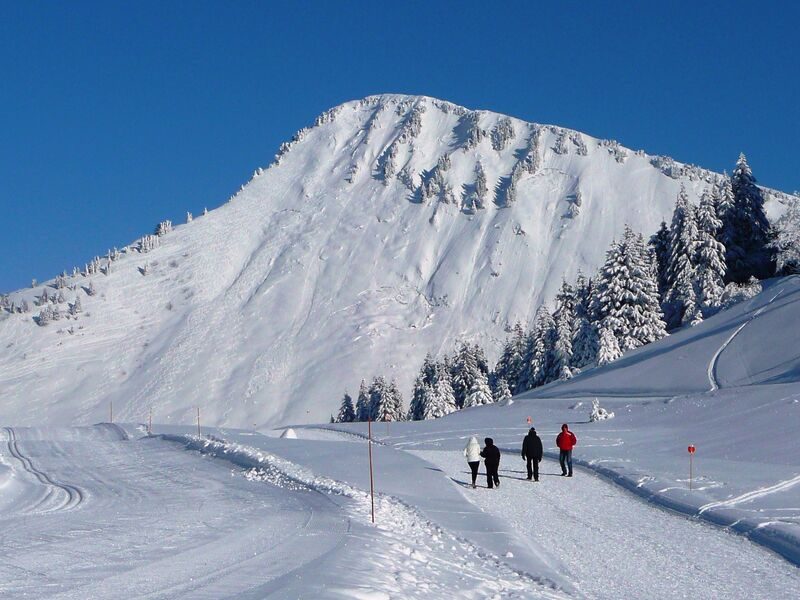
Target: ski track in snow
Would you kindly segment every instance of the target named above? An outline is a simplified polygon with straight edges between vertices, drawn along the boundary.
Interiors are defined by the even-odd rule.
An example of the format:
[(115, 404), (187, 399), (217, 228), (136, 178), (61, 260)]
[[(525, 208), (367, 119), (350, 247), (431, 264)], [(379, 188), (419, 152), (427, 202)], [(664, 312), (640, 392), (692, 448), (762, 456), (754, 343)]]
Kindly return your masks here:
[(717, 391), (720, 387), (720, 383), (717, 376), (717, 368), (719, 360), (722, 354), (731, 343), (741, 332), (746, 327), (751, 323), (786, 290), (782, 288), (763, 306), (757, 310), (728, 337), (727, 339), (717, 350), (709, 363), (707, 372), (710, 385), (709, 391)]
[(479, 477), (480, 489), (472, 490), (465, 485), (470, 477), (461, 453), (449, 451), (414, 451), (413, 453), (441, 467), (455, 481), (464, 487), (464, 494), (479, 507), (512, 523), (523, 538), (561, 561), (578, 591), (578, 597), (596, 599), (643, 598), (713, 598), (740, 599), (800, 597), (800, 574), (796, 568), (743, 538), (707, 524), (682, 517), (652, 506), (616, 488), (599, 477), (578, 468), (573, 478), (561, 478), (557, 463), (546, 459), (540, 466), (540, 483), (525, 481), (525, 463), (515, 455), (505, 454), (501, 463), (501, 487), (495, 490), (486, 490), (483, 469)]
[(46, 489), (45, 495), (40, 499), (28, 511), (35, 513), (43, 513), (75, 509), (85, 500), (85, 494), (78, 486), (57, 482), (49, 475), (35, 466), (31, 459), (20, 450), (16, 433), (12, 427), (4, 427), (7, 437), (7, 445), (10, 455), (20, 463), (24, 471), (30, 475), (42, 486)]
[[(787, 490), (800, 483), (800, 474), (792, 478), (779, 482), (774, 485), (757, 489), (726, 500), (713, 502), (704, 505), (700, 507), (698, 514), (702, 514), (707, 511), (712, 509), (723, 508), (734, 506), (773, 494)], [(758, 527), (766, 526), (762, 524)]]

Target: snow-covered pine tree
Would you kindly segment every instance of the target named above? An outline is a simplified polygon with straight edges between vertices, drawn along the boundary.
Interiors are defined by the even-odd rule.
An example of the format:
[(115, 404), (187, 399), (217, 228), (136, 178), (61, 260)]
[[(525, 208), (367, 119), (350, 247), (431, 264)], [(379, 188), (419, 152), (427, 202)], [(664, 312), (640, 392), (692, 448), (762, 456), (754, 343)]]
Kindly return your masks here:
[(694, 287), (696, 250), (699, 239), (694, 208), (689, 201), (684, 187), (682, 185), (676, 201), (670, 229), (670, 239), (669, 258), (667, 263), (665, 300), (662, 306), (668, 327), (673, 328), (692, 321), (696, 316), (698, 309)]
[(785, 275), (800, 273), (800, 201), (794, 201), (788, 205), (785, 212), (777, 222), (775, 228), (776, 236), (773, 244), (776, 258), (776, 269), (778, 274)]
[(45, 308), (40, 311), (38, 316), (36, 320), (39, 326), (45, 326), (51, 322), (53, 316), (52, 311), (49, 305), (46, 305)]
[(367, 421), (370, 417), (370, 401), (369, 392), (365, 381), (363, 378), (361, 381), (355, 409), (357, 421)]
[(502, 117), (491, 131), (491, 138), (493, 149), (499, 152), (505, 149), (509, 141), (513, 139), (515, 134), (511, 120), (506, 117)]
[(166, 235), (172, 231), (172, 222), (168, 219), (157, 224), (154, 231), (155, 235), (160, 236)]
[(600, 327), (598, 347), (597, 360), (598, 365), (602, 366), (614, 361), (621, 357), (622, 355), (616, 336), (613, 330), (613, 326), (604, 322)]
[(82, 308), (79, 296), (76, 296), (74, 303), (70, 306), (69, 311), (70, 315), (75, 316), (82, 312)]
[(369, 416), (372, 421), (379, 421), (386, 411), (389, 402), (388, 398), (389, 392), (387, 383), (384, 376), (375, 376), (372, 381), (368, 390), (369, 404)]
[(730, 247), (726, 245), (727, 281), (746, 282), (752, 275), (762, 280), (774, 274), (774, 265), (770, 248), (772, 233), (764, 208), (764, 198), (744, 154), (741, 153), (731, 177), (731, 189), (733, 197), (733, 204), (730, 210), (726, 212), (723, 226), (727, 231), (723, 238), (730, 238)]
[(191, 212), (187, 211), (186, 216), (186, 223), (189, 223), (193, 221), (193, 215)]
[(341, 402), (338, 414), (336, 418), (336, 422), (343, 423), (349, 423), (355, 421), (355, 410), (351, 396), (345, 391), (344, 395)]
[(560, 290), (556, 297), (556, 308), (553, 316), (555, 323), (553, 354), (553, 377), (564, 380), (571, 378), (573, 374), (571, 368), (573, 357), (573, 350), (572, 343), (576, 321), (576, 313), (575, 308), (577, 300), (573, 287), (564, 280)]
[(430, 393), (430, 385), (425, 382), (422, 375), (418, 375), (415, 380), (408, 412), (407, 420), (422, 420), (424, 417), (424, 412), (426, 397), (426, 387), (427, 389), (427, 393)]
[(89, 281), (89, 286), (85, 290), (88, 296), (93, 296), (96, 294), (96, 290), (92, 280)]
[(432, 400), (426, 407), (426, 419), (431, 418), (437, 418), (458, 410), (457, 409), (449, 372), (448, 366), (444, 363), (437, 363), (435, 378), (432, 388)]
[(481, 163), (477, 162), (475, 169), (475, 197), (474, 204), (476, 209), (484, 209), (487, 202), (488, 186), (485, 172)]
[(670, 250), (670, 231), (665, 221), (662, 221), (659, 229), (656, 233), (652, 235), (649, 241), (649, 245), (655, 255), (657, 274), (657, 283), (659, 296), (663, 302), (667, 287), (667, 270), (669, 262)]
[(494, 402), (503, 405), (511, 404), (512, 394), (506, 381), (503, 377), (497, 380), (494, 392)]
[(554, 351), (556, 327), (552, 316), (546, 306), (542, 305), (537, 311), (534, 325), (530, 333), (526, 346), (526, 356), (523, 364), (524, 386), (521, 391), (532, 389), (550, 382), (558, 376), (554, 372)]
[[(622, 241), (613, 243), (607, 254), (606, 262), (602, 268), (597, 288), (598, 318), (603, 320), (602, 325), (613, 333), (621, 350), (633, 349), (661, 338), (666, 334), (662, 313), (659, 305), (657, 287), (654, 275), (648, 261), (648, 257), (642, 238), (638, 236), (626, 225)], [(603, 341), (601, 337), (600, 342), (602, 348)]]
[(577, 325), (572, 344), (572, 356), (571, 371), (580, 370), (596, 362), (598, 351), (598, 333), (595, 325), (586, 314), (577, 318)]
[(716, 213), (716, 203), (713, 195), (706, 190), (702, 195), (697, 212), (698, 241), (695, 251), (695, 286), (698, 304), (702, 314), (711, 315), (720, 305), (722, 295), (724, 291), (724, 280), (726, 271), (725, 254), (725, 247), (717, 240), (722, 224)]
[(388, 390), (389, 392), (389, 401), (385, 415), (387, 417), (383, 420), (390, 421), (404, 421), (406, 414), (403, 407), (403, 398), (395, 379), (393, 378), (390, 382)]
[(453, 360), (450, 371), (453, 391), (457, 408), (462, 408), (467, 395), (471, 389), (476, 378), (481, 374), (477, 364), (476, 358), (473, 352), (473, 347), (464, 342), (460, 346)]
[(525, 332), (521, 324), (518, 321), (514, 326), (510, 335), (505, 342), (501, 355), (494, 369), (494, 375), (496, 380), (502, 379), (509, 385), (512, 392), (516, 389), (519, 380), (522, 367), (525, 339)]
[(465, 399), (464, 408), (489, 404), (493, 403), (494, 399), (490, 387), (489, 387), (487, 378), (484, 374), (479, 372), (478, 376), (475, 379)]

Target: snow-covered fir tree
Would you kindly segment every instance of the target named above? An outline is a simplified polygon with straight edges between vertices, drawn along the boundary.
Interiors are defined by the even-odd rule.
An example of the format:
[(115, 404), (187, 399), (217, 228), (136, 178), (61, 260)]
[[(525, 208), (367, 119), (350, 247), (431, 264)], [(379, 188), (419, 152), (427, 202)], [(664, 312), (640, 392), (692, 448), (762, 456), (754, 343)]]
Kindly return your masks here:
[(355, 422), (356, 418), (355, 410), (351, 396), (346, 392), (345, 392), (341, 402), (338, 414), (336, 418), (336, 422), (343, 423)]
[(474, 204), (476, 209), (484, 209), (487, 201), (488, 188), (486, 176), (485, 172), (481, 163), (477, 162), (475, 170), (475, 199)]
[(457, 408), (463, 407), (465, 400), (475, 381), (482, 374), (479, 369), (473, 346), (466, 343), (462, 343), (457, 352), (452, 362), (450, 371), (453, 391)]
[(554, 357), (553, 355), (556, 329), (555, 323), (547, 307), (543, 305), (537, 311), (534, 325), (527, 337), (522, 371), (520, 375), (520, 380), (517, 391), (525, 391), (545, 384), (556, 378), (553, 372)]
[(193, 221), (193, 216), (191, 212), (187, 211), (186, 216), (186, 223), (189, 223)]
[(370, 417), (370, 401), (369, 392), (365, 380), (362, 379), (360, 385), (359, 392), (356, 403), (355, 412), (357, 421), (367, 421)]
[[(601, 271), (597, 287), (598, 319), (603, 321), (603, 326), (613, 333), (621, 350), (633, 349), (661, 338), (666, 334), (662, 313), (659, 304), (657, 287), (643, 242), (642, 237), (638, 236), (626, 225), (622, 241), (612, 243)], [(600, 341), (601, 351), (603, 346), (602, 335)]]
[(497, 380), (503, 379), (509, 387), (512, 393), (516, 390), (522, 368), (524, 352), (525, 336), (525, 332), (521, 324), (518, 321), (514, 326), (510, 335), (505, 342), (501, 355), (495, 367), (494, 373)]
[(154, 231), (155, 235), (160, 236), (166, 235), (171, 232), (173, 228), (171, 220), (166, 220), (157, 224)]
[(503, 405), (507, 405), (511, 402), (512, 394), (509, 388), (508, 384), (504, 378), (499, 378), (496, 383), (494, 393), (494, 402)]
[(787, 209), (776, 223), (775, 228), (775, 239), (773, 243), (776, 259), (776, 269), (778, 274), (785, 275), (800, 273), (800, 201), (794, 201), (788, 205)]
[(666, 272), (666, 288), (662, 305), (668, 327), (673, 328), (694, 321), (699, 310), (694, 286), (695, 276), (695, 261), (699, 236), (694, 208), (689, 201), (685, 190), (682, 185), (676, 201), (670, 229), (670, 244)]
[(572, 377), (573, 348), (572, 343), (576, 321), (576, 313), (575, 308), (577, 300), (573, 287), (565, 281), (562, 281), (562, 285), (556, 297), (556, 308), (553, 316), (555, 323), (553, 354), (553, 367), (552, 376), (559, 379), (565, 380)]
[(762, 279), (769, 277), (775, 272), (770, 245), (772, 238), (771, 228), (764, 209), (764, 198), (744, 154), (741, 153), (731, 177), (732, 207), (724, 212), (722, 227), (723, 233), (720, 240), (726, 247), (727, 281), (744, 282), (752, 276)]
[(82, 312), (82, 308), (80, 298), (79, 296), (76, 296), (75, 301), (70, 306), (69, 311), (70, 315), (75, 316)]
[(616, 336), (613, 330), (613, 326), (604, 322), (600, 327), (598, 345), (597, 362), (598, 366), (602, 366), (614, 361), (621, 357), (622, 355)]
[(482, 373), (479, 372), (478, 377), (475, 378), (464, 402), (464, 408), (489, 404), (493, 403), (494, 400), (491, 389), (489, 386), (487, 377)]
[(448, 368), (445, 363), (438, 363), (436, 367), (435, 376), (435, 380), (431, 388), (431, 397), (425, 406), (424, 413), (424, 419), (438, 418), (451, 413), (457, 410)]
[(505, 149), (509, 141), (511, 141), (514, 137), (514, 132), (513, 125), (510, 119), (506, 117), (502, 117), (491, 131), (491, 139), (493, 149), (499, 152)]
[(695, 284), (697, 300), (702, 314), (708, 315), (714, 312), (720, 305), (724, 287), (724, 281), (726, 272), (725, 253), (725, 247), (717, 240), (722, 224), (716, 213), (717, 203), (712, 194), (707, 191), (702, 195), (697, 212), (698, 241), (695, 250)]
[(52, 310), (48, 304), (45, 308), (40, 311), (36, 319), (38, 326), (45, 326), (50, 323), (53, 317)]
[(577, 318), (577, 323), (572, 342), (572, 357), (571, 370), (573, 373), (593, 364), (597, 361), (598, 347), (598, 335), (596, 326), (589, 318), (587, 313)]
[(667, 270), (669, 262), (670, 252), (670, 230), (665, 221), (662, 221), (658, 231), (650, 237), (649, 245), (656, 259), (656, 269), (657, 285), (660, 298), (664, 298), (668, 286), (667, 279)]

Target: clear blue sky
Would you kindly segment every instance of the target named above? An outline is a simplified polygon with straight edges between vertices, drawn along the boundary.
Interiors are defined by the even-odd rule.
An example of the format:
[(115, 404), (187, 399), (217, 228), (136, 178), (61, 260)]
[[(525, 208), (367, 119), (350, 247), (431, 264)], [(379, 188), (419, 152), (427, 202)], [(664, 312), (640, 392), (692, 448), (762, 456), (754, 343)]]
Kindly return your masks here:
[(739, 151), (745, 151), (761, 183), (790, 191), (800, 188), (797, 144), (800, 137), (800, 55), (798, 2), (778, 2), (665, 3), (643, 2), (502, 2), (484, 6), (471, 2), (148, 2), (29, 2), (0, 2), (0, 292), (28, 285), (32, 276), (42, 280), (147, 233), (164, 217), (182, 223), (186, 212), (219, 206), (259, 167), (269, 164), (279, 144), (325, 109), (347, 100), (384, 92), (425, 94), (534, 121), (558, 124), (716, 170), (731, 169)]

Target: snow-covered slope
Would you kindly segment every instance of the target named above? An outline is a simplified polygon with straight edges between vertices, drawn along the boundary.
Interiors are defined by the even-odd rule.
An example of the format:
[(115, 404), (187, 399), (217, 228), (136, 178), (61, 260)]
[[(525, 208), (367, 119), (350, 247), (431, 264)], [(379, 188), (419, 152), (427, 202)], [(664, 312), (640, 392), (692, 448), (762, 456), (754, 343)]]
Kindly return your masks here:
[[(449, 350), (460, 338), (482, 343), (493, 359), (508, 325), (529, 319), (540, 302), (551, 299), (562, 277), (598, 267), (608, 244), (626, 223), (648, 234), (669, 214), (681, 183), (695, 199), (715, 174), (557, 127), (536, 125), (484, 111), (472, 111), (432, 98), (386, 95), (348, 103), (327, 112), (282, 149), (274, 165), (258, 173), (229, 203), (161, 237), (159, 247), (145, 254), (129, 247), (107, 273), (67, 279), (66, 303), (80, 296), (83, 313), (39, 327), (32, 318), (40, 309), (32, 305), (43, 286), (10, 294), (18, 305), (26, 298), (33, 312), (0, 316), (0, 419), (20, 424), (95, 422), (106, 415), (112, 402), (117, 419), (144, 420), (151, 405), (159, 422), (191, 422), (198, 404), (205, 423), (247, 426), (325, 419), (334, 409), (342, 391), (377, 373), (396, 377), (405, 393), (425, 353)], [(483, 207), (474, 209), (478, 162), (486, 177)], [(97, 294), (85, 294), (91, 280)]]

